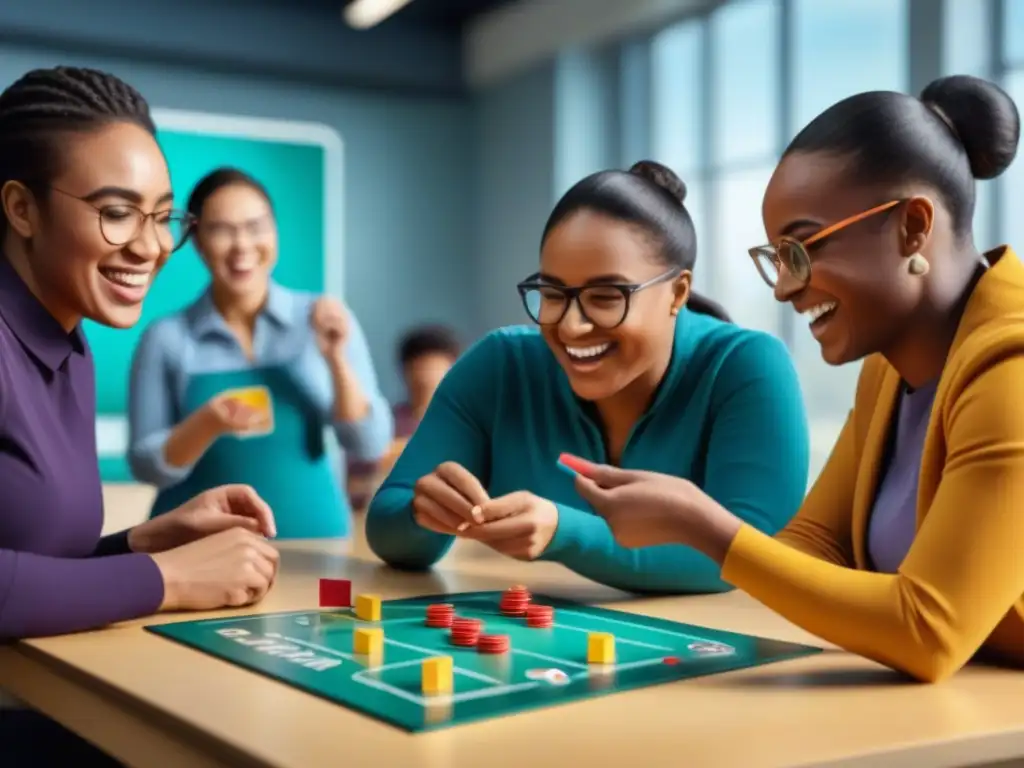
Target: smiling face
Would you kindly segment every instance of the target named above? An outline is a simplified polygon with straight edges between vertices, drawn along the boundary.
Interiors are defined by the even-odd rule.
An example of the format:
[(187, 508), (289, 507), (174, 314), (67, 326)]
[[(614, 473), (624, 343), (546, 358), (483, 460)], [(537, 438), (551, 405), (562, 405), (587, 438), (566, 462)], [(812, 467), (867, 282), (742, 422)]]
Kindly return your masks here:
[[(611, 398), (642, 379), (656, 386), (670, 358), (676, 319), (672, 311), (685, 304), (689, 289), (690, 272), (685, 272), (678, 279), (656, 283), (632, 295), (625, 321), (613, 328), (602, 328), (586, 320), (573, 301), (559, 325), (541, 325), (544, 338), (566, 373), (574, 392), (581, 398), (595, 402)], [(542, 248), (540, 264), (541, 279), (554, 285), (572, 287), (595, 286), (590, 299), (595, 317), (622, 300), (622, 294), (614, 288), (599, 289), (612, 284), (643, 284), (669, 272), (671, 265), (660, 262), (654, 243), (636, 228), (607, 217), (584, 210), (568, 217), (550, 232)]]
[(836, 366), (891, 348), (922, 304), (927, 282), (910, 274), (907, 258), (916, 252), (927, 255), (927, 243), (935, 212), (929, 200), (849, 182), (846, 159), (830, 155), (794, 153), (784, 158), (770, 181), (763, 203), (763, 217), (769, 240), (776, 244), (782, 235), (803, 241), (825, 228), (897, 198), (904, 202), (844, 227), (807, 247), (811, 265), (809, 282), (802, 284), (783, 269), (774, 290), (777, 300), (791, 303), (808, 321), (810, 331), (821, 346), (824, 360)]
[(277, 259), (278, 247), (277, 231), (270, 203), (259, 191), (244, 183), (233, 183), (214, 191), (204, 203), (197, 228), (196, 243), (198, 250), (211, 272), (214, 289), (225, 295), (240, 299), (263, 295), (267, 290), (271, 273)]
[[(29, 258), (34, 290), (53, 315), (67, 328), (73, 327), (82, 316), (111, 327), (128, 328), (139, 320), (143, 301), (154, 278), (167, 259), (175, 242), (166, 215), (170, 212), (172, 197), (167, 163), (153, 135), (132, 123), (116, 123), (91, 132), (70, 134), (60, 144), (60, 173), (50, 181), (50, 189), (42, 205), (20, 185), (8, 184), (3, 195), (11, 230), (31, 243)], [(137, 211), (159, 213), (134, 236)], [(122, 245), (112, 245), (108, 240), (128, 240)], [(104, 209), (102, 227), (100, 209)]]

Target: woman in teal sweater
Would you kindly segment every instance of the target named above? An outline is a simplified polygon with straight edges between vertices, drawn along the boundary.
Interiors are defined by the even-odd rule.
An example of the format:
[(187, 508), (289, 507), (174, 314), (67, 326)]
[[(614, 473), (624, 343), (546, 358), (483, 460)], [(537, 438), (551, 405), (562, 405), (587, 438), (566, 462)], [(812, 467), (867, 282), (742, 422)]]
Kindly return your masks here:
[(458, 537), (474, 539), (516, 559), (556, 561), (597, 582), (631, 592), (693, 593), (727, 591), (716, 564), (698, 551), (678, 544), (629, 550), (617, 544), (607, 524), (576, 493), (572, 477), (558, 468), (559, 453), (569, 452), (597, 462), (676, 475), (687, 479), (756, 528), (773, 535), (800, 506), (806, 489), (809, 457), (807, 426), (798, 379), (786, 349), (775, 337), (732, 325), (719, 307), (690, 291), (697, 244), (692, 221), (684, 206), (685, 186), (668, 168), (644, 161), (628, 171), (604, 171), (581, 180), (558, 202), (543, 232), (540, 271), (518, 286), (525, 308), (537, 327), (500, 328), (476, 343), (447, 374), (405, 450), (370, 505), (366, 523), (369, 545), (382, 560), (396, 568), (421, 569), (434, 565)]

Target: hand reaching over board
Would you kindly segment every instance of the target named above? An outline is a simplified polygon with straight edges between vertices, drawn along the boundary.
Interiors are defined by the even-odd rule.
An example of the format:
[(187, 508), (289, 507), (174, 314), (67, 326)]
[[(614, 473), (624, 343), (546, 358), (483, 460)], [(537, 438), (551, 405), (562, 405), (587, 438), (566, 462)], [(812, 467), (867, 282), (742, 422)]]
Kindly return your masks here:
[(457, 535), (475, 522), (474, 510), (489, 500), (488, 494), (476, 477), (462, 466), (454, 462), (445, 462), (437, 467), (433, 472), (420, 478), (414, 486), (413, 508), (416, 521), (422, 528), (448, 535)]

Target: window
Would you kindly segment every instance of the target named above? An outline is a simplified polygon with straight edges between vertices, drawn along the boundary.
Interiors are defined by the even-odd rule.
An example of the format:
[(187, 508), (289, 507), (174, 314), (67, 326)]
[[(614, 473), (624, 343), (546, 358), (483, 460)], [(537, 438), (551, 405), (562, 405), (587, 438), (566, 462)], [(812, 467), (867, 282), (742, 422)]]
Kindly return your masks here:
[(724, 6), (710, 17), (710, 34), (712, 69), (711, 96), (713, 125), (711, 155), (715, 166), (763, 160), (776, 154), (779, 148), (778, 127), (779, 95), (778, 6), (769, 0), (748, 0)]
[(775, 300), (772, 290), (761, 278), (747, 252), (750, 247), (764, 243), (766, 237), (760, 214), (763, 195), (776, 164), (773, 160), (759, 167), (742, 169), (720, 174), (714, 181), (715, 281), (715, 298), (722, 299), (734, 321), (740, 325), (780, 335), (781, 305)]
[(1003, 46), (1006, 62), (1012, 66), (1024, 64), (1024, 0), (1003, 0), (1004, 16), (1002, 27), (1003, 37)]
[(794, 0), (792, 21), (793, 43), (793, 118), (796, 131), (838, 100), (865, 90), (906, 90), (907, 59), (906, 0)]
[(698, 174), (691, 177), (682, 177), (687, 186), (687, 194), (685, 205), (694, 223), (697, 237), (697, 258), (694, 270), (693, 289), (709, 297), (716, 295), (717, 291), (714, 284), (714, 272), (712, 268), (713, 261), (709, 246), (708, 235), (709, 225), (707, 221), (707, 186)]
[[(906, 90), (907, 64), (906, 0), (793, 0), (791, 26), (793, 41), (791, 82), (793, 94), (793, 134), (834, 103), (844, 98), (866, 90)], [(831, 367), (822, 359), (820, 347), (807, 328), (803, 318), (795, 317), (792, 344), (796, 366), (801, 379), (811, 427), (812, 477), (816, 476), (831, 450), (853, 402), (860, 364)]]
[(975, 245), (982, 253), (1008, 241), (1004, 238), (1000, 238), (995, 232), (993, 213), (993, 208), (997, 200), (996, 189), (992, 181), (976, 181), (976, 197), (973, 227)]
[(699, 20), (675, 25), (655, 36), (652, 42), (651, 86), (652, 110), (652, 134), (654, 158), (681, 174), (691, 174), (701, 168), (703, 159), (702, 134), (703, 50), (704, 25)]
[(713, 273), (707, 247), (706, 192), (704, 182), (703, 117), (705, 24), (701, 19), (673, 25), (655, 36), (652, 41), (651, 62), (652, 140), (653, 158), (673, 169), (687, 185), (686, 206), (694, 222), (698, 245), (698, 257), (694, 272), (694, 290), (710, 295), (715, 294)]
[(990, 21), (992, 0), (944, 0), (943, 12), (942, 51), (943, 74), (947, 75), (966, 74), (982, 77), (991, 77), (990, 62), (993, 40)]
[[(1024, 164), (1018, 157), (999, 181), (1000, 185), (999, 203), (1002, 226), (1001, 241), (1024, 251), (1024, 222), (1019, 212), (1021, 201), (1024, 197)], [(1010, 72), (1005, 80), (1004, 87), (1017, 104), (1024, 106), (1024, 69)], [(979, 248), (983, 247), (981, 243), (976, 243)]]

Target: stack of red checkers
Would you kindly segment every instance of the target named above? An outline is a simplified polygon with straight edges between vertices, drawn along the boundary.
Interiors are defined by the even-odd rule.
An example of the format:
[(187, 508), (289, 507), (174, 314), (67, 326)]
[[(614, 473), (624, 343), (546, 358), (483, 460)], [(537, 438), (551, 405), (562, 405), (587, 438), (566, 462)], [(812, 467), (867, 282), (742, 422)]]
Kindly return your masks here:
[(528, 606), (526, 613), (526, 622), (528, 627), (535, 628), (551, 628), (553, 625), (554, 613), (551, 605), (532, 604)]
[(451, 627), (453, 622), (455, 611), (453, 604), (430, 604), (426, 610), (426, 625), (430, 627), (444, 628)]
[(451, 644), (463, 647), (471, 647), (476, 645), (481, 636), (481, 632), (483, 624), (479, 619), (465, 618), (458, 618), (453, 620), (451, 627), (450, 640)]
[(488, 654), (500, 654), (508, 652), (510, 648), (510, 639), (508, 635), (487, 634), (485, 635), (480, 635), (477, 644), (478, 652)]
[(502, 614), (510, 616), (520, 616), (525, 614), (531, 597), (529, 591), (523, 586), (513, 586), (504, 593), (500, 602), (500, 610)]

